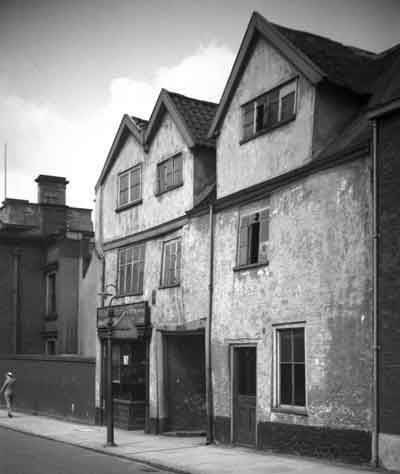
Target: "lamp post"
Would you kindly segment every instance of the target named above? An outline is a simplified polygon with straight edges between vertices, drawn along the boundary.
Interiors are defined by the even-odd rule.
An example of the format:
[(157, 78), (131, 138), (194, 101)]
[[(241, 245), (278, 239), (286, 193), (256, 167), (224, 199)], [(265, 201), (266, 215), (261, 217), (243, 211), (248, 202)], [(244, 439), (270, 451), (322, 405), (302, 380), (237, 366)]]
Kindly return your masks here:
[[(106, 378), (107, 382), (106, 393), (106, 403), (107, 425), (107, 438), (106, 447), (112, 447), (116, 446), (114, 439), (114, 429), (113, 406), (112, 379), (112, 341), (113, 335), (114, 313), (112, 306), (113, 299), (117, 296), (110, 293), (103, 292), (100, 296), (106, 297), (111, 296), (108, 306), (107, 315), (107, 329), (106, 338), (107, 342), (106, 351), (106, 361), (107, 359), (106, 370), (107, 374)], [(111, 284), (106, 286), (113, 286), (115, 289), (115, 285)]]

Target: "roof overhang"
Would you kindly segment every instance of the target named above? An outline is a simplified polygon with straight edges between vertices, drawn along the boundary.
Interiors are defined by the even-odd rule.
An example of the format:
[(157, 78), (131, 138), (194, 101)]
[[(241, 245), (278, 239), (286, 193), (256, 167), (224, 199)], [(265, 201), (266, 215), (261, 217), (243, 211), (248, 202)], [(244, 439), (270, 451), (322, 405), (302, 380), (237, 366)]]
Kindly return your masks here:
[(307, 56), (297, 48), (269, 22), (257, 12), (254, 12), (251, 18), (241, 44), (226, 85), (222, 95), (220, 103), (209, 131), (208, 137), (211, 138), (215, 135), (224, 117), (238, 83), (247, 64), (255, 38), (261, 36), (271, 44), (290, 62), (313, 84), (321, 82), (327, 75)]
[(96, 184), (95, 188), (96, 192), (98, 188), (103, 183), (109, 171), (114, 163), (121, 146), (125, 139), (128, 134), (132, 135), (140, 145), (143, 145), (143, 134), (130, 117), (126, 114), (124, 114), (119, 126), (118, 130), (116, 134), (109, 152), (99, 178)]
[(162, 89), (160, 93), (150, 118), (148, 126), (144, 135), (144, 145), (149, 146), (157, 131), (161, 123), (161, 120), (165, 112), (168, 112), (173, 120), (186, 143), (190, 148), (195, 145), (195, 141), (185, 122), (166, 89)]

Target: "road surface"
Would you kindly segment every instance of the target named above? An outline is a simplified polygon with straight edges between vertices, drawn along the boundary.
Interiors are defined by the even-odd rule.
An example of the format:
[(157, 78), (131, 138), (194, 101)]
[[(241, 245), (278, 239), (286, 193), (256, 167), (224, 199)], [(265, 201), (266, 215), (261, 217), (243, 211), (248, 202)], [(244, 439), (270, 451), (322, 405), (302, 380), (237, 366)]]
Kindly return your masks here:
[(0, 427), (0, 474), (142, 474), (149, 473), (168, 474), (162, 470), (113, 456), (98, 453), (77, 447), (5, 429)]

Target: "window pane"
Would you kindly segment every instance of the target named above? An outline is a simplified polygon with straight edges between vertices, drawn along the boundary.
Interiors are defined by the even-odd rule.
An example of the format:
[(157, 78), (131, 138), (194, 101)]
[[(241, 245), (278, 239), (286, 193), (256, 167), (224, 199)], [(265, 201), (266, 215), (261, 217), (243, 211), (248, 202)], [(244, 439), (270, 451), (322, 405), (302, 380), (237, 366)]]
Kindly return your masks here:
[(254, 223), (250, 225), (250, 246), (249, 244), (250, 250), (249, 248), (250, 263), (258, 263), (259, 245), (259, 244), (260, 222), (255, 222)]
[(130, 262), (126, 267), (126, 291), (127, 293), (131, 293), (132, 291), (132, 265)]
[(239, 240), (238, 265), (244, 265), (248, 264), (248, 253), (249, 231), (249, 217), (246, 216), (241, 219), (240, 224), (239, 236)]
[(262, 130), (264, 127), (264, 104), (258, 104), (256, 107), (256, 126), (255, 130), (256, 132)]
[(122, 205), (127, 203), (128, 202), (129, 182), (129, 174), (125, 174), (121, 175), (119, 181), (119, 204)]
[(290, 405), (292, 404), (292, 379), (291, 368), (292, 368), (291, 364), (280, 364), (280, 403)]
[(120, 294), (124, 294), (125, 292), (125, 266), (120, 266), (119, 271), (119, 287), (118, 289)]
[(173, 159), (174, 171), (174, 185), (178, 185), (182, 183), (183, 179), (182, 178), (182, 156), (178, 156)]
[(141, 195), (141, 169), (140, 167), (136, 167), (135, 169), (131, 171), (131, 185), (130, 194), (131, 192), (130, 200), (133, 201), (140, 199)]
[(283, 330), (279, 331), (280, 339), (279, 343), (280, 347), (280, 362), (291, 362), (292, 360), (291, 349), (291, 330), (289, 329), (287, 330)]
[(292, 92), (281, 99), (281, 115), (280, 120), (287, 120), (294, 116), (295, 95), (295, 92)]
[(250, 348), (242, 348), (237, 350), (238, 364), (238, 393), (241, 395), (256, 396), (256, 349), (248, 347)]
[(294, 361), (297, 362), (304, 362), (305, 358), (304, 339), (304, 330), (303, 328), (293, 329), (294, 357)]
[(305, 364), (294, 364), (294, 388), (295, 388), (294, 392), (295, 399), (294, 404), (298, 406), (305, 406)]

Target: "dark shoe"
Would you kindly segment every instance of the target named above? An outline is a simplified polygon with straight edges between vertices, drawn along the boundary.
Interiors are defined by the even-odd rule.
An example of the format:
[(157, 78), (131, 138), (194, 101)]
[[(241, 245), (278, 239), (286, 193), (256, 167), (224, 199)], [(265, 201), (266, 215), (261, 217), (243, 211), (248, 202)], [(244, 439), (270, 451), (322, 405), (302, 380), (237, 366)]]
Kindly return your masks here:
[(8, 415), (9, 418), (12, 418), (13, 416), (10, 412)]

